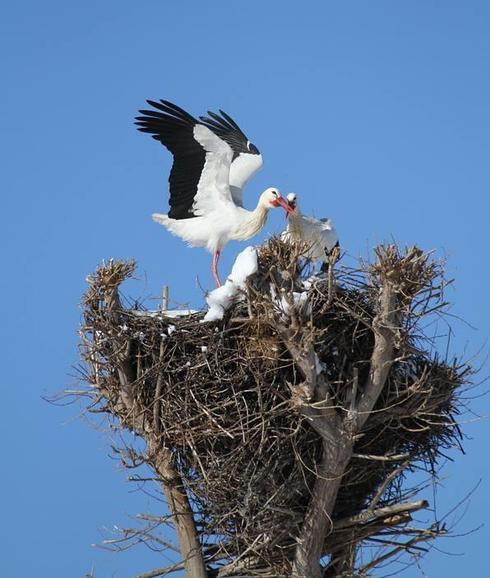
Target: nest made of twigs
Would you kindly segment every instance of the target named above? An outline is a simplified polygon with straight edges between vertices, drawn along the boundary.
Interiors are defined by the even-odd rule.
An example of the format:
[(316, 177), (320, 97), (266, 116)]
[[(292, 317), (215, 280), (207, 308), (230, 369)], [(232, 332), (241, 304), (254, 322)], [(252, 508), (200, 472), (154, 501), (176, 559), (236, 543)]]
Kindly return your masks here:
[(430, 470), (447, 449), (459, 444), (460, 433), (455, 421), (459, 411), (458, 390), (468, 380), (468, 367), (438, 357), (424, 338), (422, 323), (425, 313), (443, 308), (441, 268), (417, 248), (402, 253), (395, 247), (382, 248), (374, 265), (355, 270), (337, 265), (324, 275), (311, 277), (310, 265), (304, 260), (305, 246), (272, 239), (258, 250), (259, 272), (249, 279), (243, 298), (233, 305), (222, 322), (202, 323), (203, 313), (174, 317), (122, 307), (118, 292), (119, 285), (134, 273), (134, 263), (112, 262), (101, 266), (89, 280), (89, 288), (83, 302), (82, 353), (97, 409), (102, 408), (155, 446), (171, 449), (174, 464), (191, 499), (200, 540), (209, 544), (209, 559), (234, 558), (251, 549), (258, 558), (276, 559), (278, 576), (291, 559), (316, 477), (323, 442), (298, 409), (297, 392), (305, 378), (284, 341), (281, 327), (300, 337), (300, 343), (312, 343), (338, 413), (345, 414), (368, 378), (374, 343), (373, 324), (379, 304), (379, 293), (382, 283), (397, 283), (399, 315), (396, 330), (395, 356), (384, 389), (358, 438), (338, 495), (332, 521), (359, 515), (381, 489), (378, 505), (395, 503), (402, 496), (401, 475), (392, 476), (401, 463), (422, 465)]

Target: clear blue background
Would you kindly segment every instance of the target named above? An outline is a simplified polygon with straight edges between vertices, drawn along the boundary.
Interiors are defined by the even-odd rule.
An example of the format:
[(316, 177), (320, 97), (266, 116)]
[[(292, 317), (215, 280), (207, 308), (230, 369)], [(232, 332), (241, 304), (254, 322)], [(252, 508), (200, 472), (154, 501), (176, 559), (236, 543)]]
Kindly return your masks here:
[[(455, 303), (451, 312), (471, 325), (455, 322), (453, 348), (484, 362), (488, 351), (490, 128), (490, 4), (484, 0), (468, 2), (447, 0), (300, 2), (271, 0), (225, 1), (114, 0), (74, 2), (5, 1), (0, 13), (0, 111), (2, 220), (0, 228), (2, 255), (2, 453), (0, 542), (2, 575), (8, 578), (30, 576), (55, 578), (80, 577), (94, 566), (97, 577), (125, 578), (167, 562), (143, 550), (117, 555), (91, 548), (105, 526), (129, 524), (128, 515), (159, 508), (124, 481), (126, 473), (107, 457), (110, 434), (90, 428), (75, 405), (59, 410), (40, 398), (76, 384), (78, 305), (88, 275), (104, 257), (137, 258), (141, 280), (127, 288), (135, 296), (158, 297), (162, 284), (170, 284), (173, 302), (202, 306), (204, 296), (195, 279), (210, 289), (210, 257), (204, 250), (190, 249), (150, 220), (151, 212), (165, 210), (169, 156), (152, 139), (135, 131), (131, 120), (146, 98), (167, 98), (197, 114), (221, 107), (234, 116), (264, 153), (265, 167), (249, 185), (246, 200), (251, 207), (260, 191), (270, 185), (301, 194), (305, 212), (334, 217), (347, 253), (366, 256), (377, 242), (391, 239), (435, 250), (448, 258), (447, 274), (457, 280), (447, 296)], [(438, 494), (438, 512), (446, 512), (483, 478), (458, 528), (463, 533), (489, 518), (488, 421), (465, 424), (467, 456), (454, 452)], [(432, 551), (420, 565), (430, 577), (481, 576), (488, 570), (488, 527), (475, 534), (440, 542), (439, 547), (458, 556)], [(220, 270), (225, 273), (239, 247), (231, 244), (226, 248)], [(471, 401), (471, 408), (479, 415), (489, 413), (486, 397)], [(270, 220), (266, 232), (281, 230), (285, 218), (278, 211)], [(422, 575), (413, 567), (406, 575)]]

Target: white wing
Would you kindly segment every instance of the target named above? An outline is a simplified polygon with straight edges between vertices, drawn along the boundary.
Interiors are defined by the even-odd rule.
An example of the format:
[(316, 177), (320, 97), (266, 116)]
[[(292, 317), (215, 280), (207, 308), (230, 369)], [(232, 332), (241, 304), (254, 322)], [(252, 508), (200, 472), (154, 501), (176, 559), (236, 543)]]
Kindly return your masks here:
[(230, 172), (230, 178), (229, 178), (232, 197), (237, 206), (243, 206), (243, 190), (247, 183), (263, 165), (262, 154), (250, 154), (242, 153), (232, 161)]
[(335, 247), (338, 242), (338, 237), (335, 228), (330, 219), (322, 219), (320, 220), (300, 214), (289, 216), (288, 222), (287, 231), (283, 233), (284, 238), (288, 239), (300, 239), (310, 244), (309, 257), (313, 260), (324, 261), (327, 254)]
[(218, 137), (208, 128), (200, 123), (194, 126), (194, 139), (206, 150), (205, 163), (201, 173), (201, 177), (198, 183), (197, 190), (192, 207), (193, 213), (197, 216), (201, 216), (205, 214), (216, 210), (228, 204), (233, 203), (229, 183), (230, 168), (233, 156), (233, 152), (229, 145)]

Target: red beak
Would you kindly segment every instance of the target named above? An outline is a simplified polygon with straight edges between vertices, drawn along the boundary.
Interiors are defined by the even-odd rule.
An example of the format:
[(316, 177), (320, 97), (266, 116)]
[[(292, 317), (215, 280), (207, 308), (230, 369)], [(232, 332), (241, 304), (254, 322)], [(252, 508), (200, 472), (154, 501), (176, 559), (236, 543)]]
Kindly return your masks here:
[(278, 207), (280, 206), (284, 208), (287, 214), (292, 213), (293, 209), (287, 202), (283, 197), (279, 197), (272, 202), (272, 203), (274, 207)]

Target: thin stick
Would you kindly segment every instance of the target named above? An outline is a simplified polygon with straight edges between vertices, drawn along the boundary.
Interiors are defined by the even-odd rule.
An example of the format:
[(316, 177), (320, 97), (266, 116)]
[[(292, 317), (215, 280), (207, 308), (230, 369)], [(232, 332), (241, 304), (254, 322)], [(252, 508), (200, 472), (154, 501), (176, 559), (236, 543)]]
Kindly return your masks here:
[(164, 312), (168, 310), (169, 300), (169, 288), (166, 284), (163, 288), (162, 295), (162, 312)]

